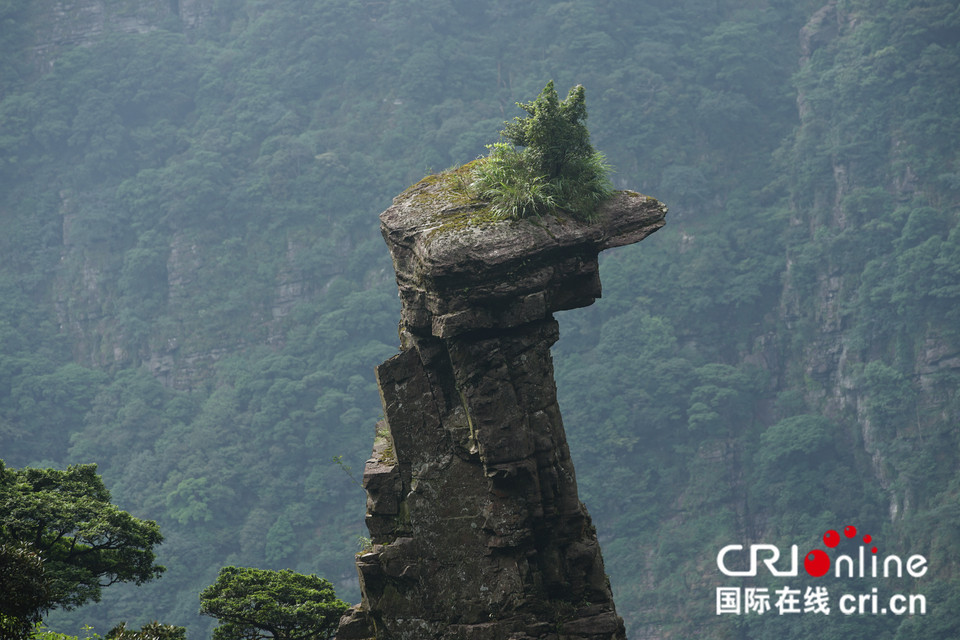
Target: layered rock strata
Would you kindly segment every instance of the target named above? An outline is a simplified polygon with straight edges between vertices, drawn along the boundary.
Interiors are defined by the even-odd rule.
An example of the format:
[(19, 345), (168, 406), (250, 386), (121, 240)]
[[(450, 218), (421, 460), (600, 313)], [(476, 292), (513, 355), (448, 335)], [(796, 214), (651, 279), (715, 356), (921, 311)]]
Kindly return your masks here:
[(523, 221), (486, 220), (482, 205), (464, 202), (450, 186), (450, 176), (432, 176), (403, 193), (381, 217), (381, 228), (393, 258), (401, 300), (401, 353), (380, 365), (376, 371), (384, 412), (362, 480), (368, 495), (366, 520), (373, 546), (356, 557), (363, 600), (342, 619), (337, 639), (600, 639), (625, 638), (622, 620), (617, 616), (594, 527), (580, 500), (557, 401), (550, 347), (559, 337), (554, 311), (590, 305), (601, 294), (597, 257), (600, 250), (639, 241), (663, 225), (666, 208), (656, 200), (633, 192), (619, 192), (602, 207), (596, 222), (588, 224), (551, 216)]

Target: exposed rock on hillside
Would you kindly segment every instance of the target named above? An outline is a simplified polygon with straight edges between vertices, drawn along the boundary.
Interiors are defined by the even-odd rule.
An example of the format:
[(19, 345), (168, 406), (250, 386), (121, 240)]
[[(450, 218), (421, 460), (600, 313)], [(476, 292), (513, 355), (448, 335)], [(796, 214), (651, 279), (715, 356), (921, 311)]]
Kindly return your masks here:
[(624, 638), (623, 623), (616, 613), (595, 530), (579, 496), (557, 401), (550, 347), (559, 337), (553, 311), (590, 305), (601, 294), (597, 258), (600, 250), (639, 241), (662, 226), (667, 208), (651, 197), (620, 191), (603, 206), (597, 221), (589, 224), (552, 216), (522, 221), (495, 221), (455, 189), (455, 174), (428, 177), (397, 198), (381, 216), (381, 228), (392, 255), (402, 302), (401, 353), (377, 367), (384, 414), (363, 478), (367, 494), (367, 523), (373, 545), (356, 558), (364, 600), (342, 620), (338, 639), (467, 638), (478, 640), (550, 638), (605, 639)]
[(187, 29), (196, 28), (208, 17), (213, 8), (211, 0), (141, 0), (137, 2), (118, 3), (101, 0), (78, 0), (70, 3), (59, 0), (39, 0), (32, 8), (33, 15), (40, 16), (35, 31), (35, 41), (32, 48), (34, 61), (41, 70), (48, 71), (52, 66), (59, 52), (74, 46), (87, 46), (107, 33), (145, 33), (154, 30), (165, 21), (176, 18)]

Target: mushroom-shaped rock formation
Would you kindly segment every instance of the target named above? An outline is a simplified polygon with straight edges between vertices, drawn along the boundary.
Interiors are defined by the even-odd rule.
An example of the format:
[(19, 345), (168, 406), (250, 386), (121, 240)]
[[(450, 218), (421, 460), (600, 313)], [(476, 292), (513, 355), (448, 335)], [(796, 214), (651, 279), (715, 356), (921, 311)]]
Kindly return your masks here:
[(392, 256), (403, 306), (400, 325), (401, 352), (376, 368), (385, 418), (380, 423), (362, 481), (368, 495), (366, 520), (373, 546), (356, 557), (363, 599), (341, 621), (337, 639), (422, 640), (426, 639), (515, 640), (555, 638), (603, 640), (624, 638), (623, 622), (616, 612), (594, 527), (580, 500), (557, 401), (550, 348), (560, 334), (552, 312), (589, 305), (601, 294), (597, 260), (600, 250), (639, 241), (664, 225), (666, 209), (659, 201), (633, 192), (619, 191), (601, 205), (592, 223), (552, 215), (522, 220), (492, 220), (483, 204), (466, 197), (458, 171), (428, 177), (405, 192), (381, 216), (381, 229)]

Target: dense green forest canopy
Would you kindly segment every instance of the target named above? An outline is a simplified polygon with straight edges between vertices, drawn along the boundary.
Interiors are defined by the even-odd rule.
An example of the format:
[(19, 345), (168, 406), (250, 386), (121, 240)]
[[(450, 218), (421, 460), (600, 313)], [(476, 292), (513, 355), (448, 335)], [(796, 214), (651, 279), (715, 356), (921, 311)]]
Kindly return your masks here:
[[(551, 77), (561, 88), (583, 83), (590, 97), (590, 141), (615, 166), (614, 186), (647, 192), (671, 206), (669, 225), (640, 245), (612, 251), (600, 265), (605, 296), (592, 307), (561, 315), (562, 339), (554, 350), (559, 394), (583, 497), (597, 524), (617, 603), (631, 637), (946, 638), (960, 636), (960, 490), (958, 432), (960, 417), (960, 163), (960, 8), (951, 0), (661, 0), (360, 2), (348, 0), (77, 1), (65, 12), (53, 1), (3, 0), (0, 11), (0, 455), (10, 466), (58, 467), (95, 461), (117, 505), (163, 529), (163, 579), (138, 588), (114, 585), (101, 603), (47, 619), (74, 634), (85, 622), (104, 632), (119, 621), (186, 624), (190, 638), (208, 637), (214, 623), (197, 615), (198, 594), (227, 564), (286, 569), (328, 577), (347, 602), (358, 598), (353, 559), (365, 498), (332, 457), (358, 470), (367, 456), (380, 406), (371, 368), (398, 349), (396, 284), (375, 219), (395, 195), (427, 173), (470, 161)], [(881, 589), (925, 594), (925, 616), (715, 615), (716, 551), (730, 543), (816, 546), (824, 531), (848, 524), (870, 531), (886, 553), (924, 554), (931, 570), (921, 581), (883, 582)], [(873, 582), (830, 586), (870, 591)]]

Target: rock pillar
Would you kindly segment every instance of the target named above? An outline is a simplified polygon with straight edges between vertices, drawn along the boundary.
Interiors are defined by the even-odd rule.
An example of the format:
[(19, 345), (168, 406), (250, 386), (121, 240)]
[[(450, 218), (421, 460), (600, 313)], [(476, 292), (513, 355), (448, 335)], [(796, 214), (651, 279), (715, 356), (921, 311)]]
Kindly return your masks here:
[(363, 481), (368, 496), (366, 521), (373, 545), (356, 557), (363, 600), (342, 619), (337, 639), (426, 640), (623, 639), (624, 630), (613, 601), (594, 527), (580, 499), (557, 402), (550, 348), (559, 336), (553, 311), (589, 305), (600, 296), (597, 255), (603, 249), (639, 241), (663, 225), (666, 208), (657, 201), (633, 192), (619, 192), (601, 207), (596, 223), (583, 223), (553, 216), (521, 221), (486, 220), (481, 203), (464, 203), (451, 186), (456, 177), (445, 174), (425, 179), (400, 196), (381, 216), (381, 227), (392, 256), (403, 306), (400, 326), (401, 352), (376, 368), (385, 418), (378, 425), (371, 458), (366, 464)]

